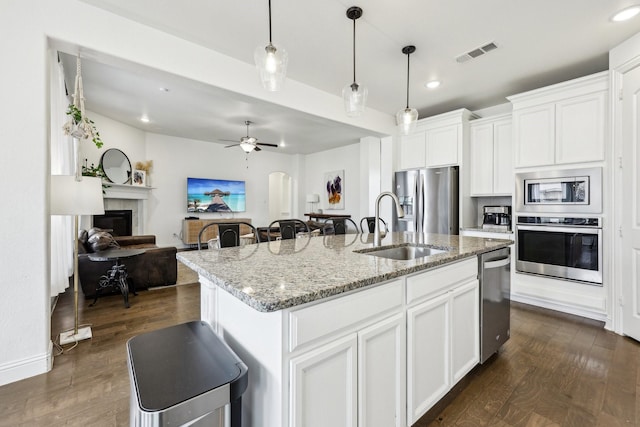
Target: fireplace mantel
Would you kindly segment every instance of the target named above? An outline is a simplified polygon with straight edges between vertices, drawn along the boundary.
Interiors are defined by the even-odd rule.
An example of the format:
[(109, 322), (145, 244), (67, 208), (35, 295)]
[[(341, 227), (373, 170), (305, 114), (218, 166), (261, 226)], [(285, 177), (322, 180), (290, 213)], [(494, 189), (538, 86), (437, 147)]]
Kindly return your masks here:
[(104, 198), (121, 199), (127, 199), (144, 200), (148, 199), (150, 192), (154, 187), (136, 186), (125, 184), (104, 183), (105, 186), (104, 191)]

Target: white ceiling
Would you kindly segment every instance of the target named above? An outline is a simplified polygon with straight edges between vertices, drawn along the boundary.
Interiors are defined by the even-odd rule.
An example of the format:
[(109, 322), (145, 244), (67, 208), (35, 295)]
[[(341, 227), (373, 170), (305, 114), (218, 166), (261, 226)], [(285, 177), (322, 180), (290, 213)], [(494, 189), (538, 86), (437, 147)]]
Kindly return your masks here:
[[(411, 58), (410, 104), (424, 117), (463, 107), (476, 110), (506, 102), (506, 96), (608, 69), (608, 50), (640, 30), (640, 16), (620, 24), (609, 20), (616, 11), (633, 4), (634, 0), (394, 0), (370, 0), (360, 3), (343, 0), (272, 0), (273, 43), (289, 52), (288, 77), (340, 97), (342, 87), (352, 82), (352, 22), (345, 16), (346, 8), (356, 5), (363, 8), (363, 17), (357, 21), (357, 81), (369, 88), (368, 107), (393, 115), (406, 104), (406, 56), (401, 53), (402, 46), (413, 44), (418, 48)], [(220, 139), (238, 139), (245, 134), (244, 119), (256, 121), (250, 133), (263, 142), (286, 142), (286, 148), (271, 149), (292, 153), (309, 153), (355, 142), (370, 132), (152, 70), (133, 67), (109, 66), (83, 60), (83, 76), (87, 108), (119, 121), (154, 132), (215, 142)], [(170, 0), (83, 0), (87, 3), (212, 49), (253, 65), (253, 51), (268, 42), (268, 3), (264, 0), (241, 0), (227, 1), (193, 0), (182, 2)], [(498, 49), (465, 63), (456, 62), (455, 57), (489, 42), (496, 42)], [(432, 79), (442, 80), (439, 89), (426, 89), (423, 84)], [(146, 126), (137, 121), (142, 113), (147, 113), (153, 122)], [(73, 58), (65, 57), (65, 70), (75, 70)], [(159, 86), (171, 88), (169, 93), (159, 92)]]

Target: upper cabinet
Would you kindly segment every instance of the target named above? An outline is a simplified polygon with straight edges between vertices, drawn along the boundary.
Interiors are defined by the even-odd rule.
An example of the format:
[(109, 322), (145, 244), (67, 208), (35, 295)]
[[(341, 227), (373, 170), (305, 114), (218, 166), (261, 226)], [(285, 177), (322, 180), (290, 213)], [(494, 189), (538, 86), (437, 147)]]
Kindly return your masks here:
[(462, 156), (465, 138), (468, 138), (468, 120), (475, 117), (468, 109), (460, 109), (451, 112), (419, 120), (415, 130), (412, 134), (400, 137), (399, 169), (410, 169), (426, 167), (436, 167), (458, 165), (462, 164)]
[(513, 190), (512, 132), (511, 114), (470, 121), (470, 154), (469, 158), (470, 178), (470, 196), (504, 196), (511, 195)]
[(584, 163), (604, 160), (604, 150), (606, 137), (608, 81), (608, 71), (592, 75), (528, 92), (508, 97), (513, 106), (514, 167), (519, 168), (538, 166), (550, 166), (558, 164)]

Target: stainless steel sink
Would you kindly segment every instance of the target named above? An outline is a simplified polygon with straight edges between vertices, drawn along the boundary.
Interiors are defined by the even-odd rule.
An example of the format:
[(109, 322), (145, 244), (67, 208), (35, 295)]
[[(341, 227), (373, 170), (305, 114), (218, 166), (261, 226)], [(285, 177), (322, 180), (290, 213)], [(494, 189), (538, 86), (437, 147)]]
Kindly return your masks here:
[(363, 254), (380, 257), (398, 260), (411, 260), (448, 252), (447, 250), (426, 246), (408, 245), (398, 247), (377, 249), (364, 252), (360, 252)]

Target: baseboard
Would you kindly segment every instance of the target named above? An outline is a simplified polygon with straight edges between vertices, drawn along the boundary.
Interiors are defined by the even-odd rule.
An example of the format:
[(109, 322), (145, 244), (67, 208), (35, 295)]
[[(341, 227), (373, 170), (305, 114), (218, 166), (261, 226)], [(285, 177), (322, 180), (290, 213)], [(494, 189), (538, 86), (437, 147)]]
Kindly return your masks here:
[(53, 348), (53, 344), (49, 341), (48, 351), (32, 357), (0, 365), (0, 386), (45, 373), (51, 370), (53, 362), (52, 352)]
[(603, 322), (606, 322), (607, 318), (606, 314), (600, 313), (585, 309), (566, 305), (539, 298), (512, 293), (511, 296), (511, 300), (526, 304), (540, 307), (564, 313), (578, 316)]

